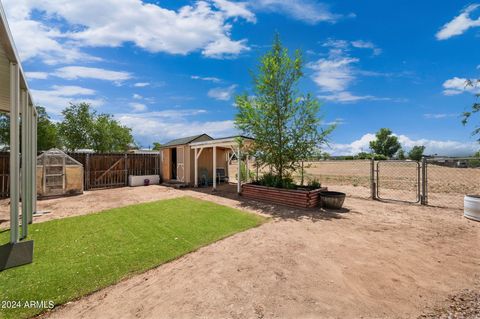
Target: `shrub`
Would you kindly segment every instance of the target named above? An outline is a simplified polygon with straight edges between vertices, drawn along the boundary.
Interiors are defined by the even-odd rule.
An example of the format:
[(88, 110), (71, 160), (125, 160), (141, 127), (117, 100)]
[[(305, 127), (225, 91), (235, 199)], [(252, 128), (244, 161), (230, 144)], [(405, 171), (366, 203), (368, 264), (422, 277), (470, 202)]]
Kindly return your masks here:
[(316, 178), (313, 179), (308, 182), (308, 187), (312, 189), (316, 189), (321, 188), (321, 182)]
[(277, 175), (275, 175), (271, 173), (266, 173), (258, 180), (258, 184), (263, 186), (281, 188), (291, 189), (295, 189), (297, 187), (294, 182), (292, 178), (288, 176), (281, 178)]

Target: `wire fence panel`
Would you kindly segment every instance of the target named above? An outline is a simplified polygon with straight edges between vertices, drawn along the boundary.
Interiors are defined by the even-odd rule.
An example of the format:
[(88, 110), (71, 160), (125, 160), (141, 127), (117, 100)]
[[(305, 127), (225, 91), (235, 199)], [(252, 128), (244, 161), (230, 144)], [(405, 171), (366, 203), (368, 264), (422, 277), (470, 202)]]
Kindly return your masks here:
[(427, 201), (428, 205), (453, 208), (463, 208), (464, 202), (464, 196), (468, 194), (480, 194), (480, 158), (429, 158), (427, 161), (426, 179), (427, 189)]
[(421, 172), (421, 167), (420, 163), (412, 161), (378, 161), (376, 164), (376, 195), (378, 199), (387, 200), (411, 202), (414, 203), (420, 202), (421, 180), (420, 174)]
[[(364, 198), (371, 198), (371, 192), (370, 186), (371, 180), (371, 160), (332, 160), (328, 161), (320, 161), (304, 162), (304, 180), (307, 184), (309, 180), (316, 179), (324, 186), (330, 188), (328, 190), (344, 192), (349, 196)], [(301, 179), (300, 171), (295, 174), (296, 181)]]
[[(371, 160), (332, 160), (330, 161), (314, 161), (304, 162), (304, 184), (308, 184), (308, 182), (315, 179), (319, 181), (324, 187), (328, 187), (330, 190), (344, 192), (349, 196), (364, 198), (371, 198), (370, 180), (371, 178), (370, 170)], [(251, 179), (257, 178), (257, 171), (259, 177), (266, 173), (270, 172), (269, 166), (263, 166), (257, 170), (253, 162), (250, 161), (249, 168)], [(237, 161), (232, 160), (229, 166), (229, 181), (237, 183), (237, 172), (238, 166)], [(299, 170), (292, 175), (296, 183), (301, 183), (301, 170)]]

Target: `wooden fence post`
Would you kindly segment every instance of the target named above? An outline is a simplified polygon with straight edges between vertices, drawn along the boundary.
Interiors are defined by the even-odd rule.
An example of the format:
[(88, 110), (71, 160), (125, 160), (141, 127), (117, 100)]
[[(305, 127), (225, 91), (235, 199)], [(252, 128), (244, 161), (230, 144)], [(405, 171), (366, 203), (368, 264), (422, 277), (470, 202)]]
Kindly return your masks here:
[(126, 153), (125, 152), (124, 157), (125, 174), (125, 185), (128, 186), (128, 178), (129, 174), (128, 169), (128, 154)]
[(86, 158), (85, 163), (85, 190), (89, 190), (90, 186), (90, 155), (88, 152), (85, 157)]

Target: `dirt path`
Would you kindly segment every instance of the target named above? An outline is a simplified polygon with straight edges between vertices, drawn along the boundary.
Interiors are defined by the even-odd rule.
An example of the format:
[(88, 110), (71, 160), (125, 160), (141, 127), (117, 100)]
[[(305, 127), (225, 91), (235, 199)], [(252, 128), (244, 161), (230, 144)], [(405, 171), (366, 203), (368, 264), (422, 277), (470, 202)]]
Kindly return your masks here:
[[(480, 224), (463, 218), (460, 211), (348, 198), (346, 202), (347, 213), (313, 212), (238, 200), (233, 193), (220, 191), (214, 196), (205, 192), (171, 190), (156, 186), (150, 188), (122, 189), (93, 192), (86, 195), (85, 200), (61, 199), (39, 204), (54, 210), (79, 213), (105, 208), (109, 205), (123, 206), (130, 203), (186, 195), (190, 195), (253, 211), (260, 211), (273, 216), (273, 221), (262, 226), (233, 236), (157, 268), (54, 310), (46, 316), (52, 318), (361, 318), (407, 318), (416, 317), (442, 304), (450, 294), (467, 289), (480, 290), (480, 249)], [(51, 216), (57, 217), (63, 214), (54, 212)]]

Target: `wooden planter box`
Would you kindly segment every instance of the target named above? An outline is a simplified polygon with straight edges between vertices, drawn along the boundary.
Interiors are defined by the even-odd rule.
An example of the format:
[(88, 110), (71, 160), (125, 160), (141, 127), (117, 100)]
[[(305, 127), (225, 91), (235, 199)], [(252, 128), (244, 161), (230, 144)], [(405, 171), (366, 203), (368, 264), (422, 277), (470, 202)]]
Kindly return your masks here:
[(329, 190), (325, 187), (310, 191), (304, 190), (299, 190), (283, 189), (250, 184), (244, 184), (242, 187), (242, 197), (265, 201), (294, 207), (309, 208), (318, 207), (320, 203), (319, 192)]

